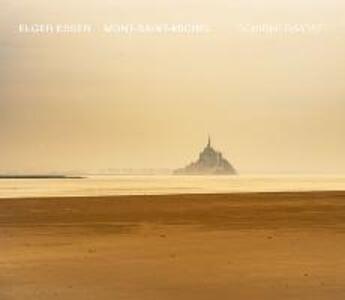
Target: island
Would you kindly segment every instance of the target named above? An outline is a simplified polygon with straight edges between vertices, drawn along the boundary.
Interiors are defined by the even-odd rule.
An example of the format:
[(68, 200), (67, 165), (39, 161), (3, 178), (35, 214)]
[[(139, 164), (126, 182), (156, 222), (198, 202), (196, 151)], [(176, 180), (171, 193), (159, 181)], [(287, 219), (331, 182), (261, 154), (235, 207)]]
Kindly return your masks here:
[(191, 163), (184, 168), (181, 168), (174, 171), (174, 175), (217, 175), (215, 174), (222, 175), (236, 175), (237, 173), (236, 169), (232, 166), (230, 162), (223, 157), (221, 152), (216, 151), (211, 145), (211, 139), (209, 135), (207, 145), (199, 155), (199, 159), (195, 162)]

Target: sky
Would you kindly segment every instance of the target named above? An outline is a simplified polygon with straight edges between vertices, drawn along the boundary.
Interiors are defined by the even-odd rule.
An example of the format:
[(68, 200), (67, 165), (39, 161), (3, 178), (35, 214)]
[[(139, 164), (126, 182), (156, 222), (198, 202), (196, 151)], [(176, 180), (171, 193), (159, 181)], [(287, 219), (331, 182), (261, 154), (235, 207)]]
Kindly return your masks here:
[[(340, 0), (261, 0), (212, 0), (67, 0), (0, 0), (0, 166), (0, 172), (42, 172), (76, 170), (101, 170), (111, 168), (179, 168), (196, 159), (210, 135), (214, 146), (243, 174), (345, 174), (345, 55), (345, 2)], [(205, 24), (209, 30), (199, 34), (161, 34), (153, 33), (107, 34), (101, 30), (103, 24)], [(32, 34), (18, 32), (18, 24), (49, 24), (91, 24), (97, 29), (94, 33), (68, 34)], [(261, 24), (286, 28), (274, 33), (254, 31)], [(306, 31), (297, 33), (289, 31), (296, 24)]]

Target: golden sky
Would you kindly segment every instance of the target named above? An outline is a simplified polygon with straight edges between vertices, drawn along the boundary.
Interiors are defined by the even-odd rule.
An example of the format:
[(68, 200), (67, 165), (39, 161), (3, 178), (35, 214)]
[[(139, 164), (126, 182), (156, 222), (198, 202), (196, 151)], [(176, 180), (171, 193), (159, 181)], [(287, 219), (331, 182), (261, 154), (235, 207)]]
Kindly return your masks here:
[[(220, 0), (207, 1), (195, 0), (24, 0), (18, 1), (0, 0), (0, 133), (1, 143), (0, 170), (47, 171), (52, 170), (122, 168), (178, 168), (196, 158), (210, 132), (215, 148), (222, 151), (241, 173), (345, 173), (345, 55), (345, 2), (340, 0), (294, 0), (290, 1)], [(90, 34), (24, 34), (17, 32), (18, 23), (85, 23), (100, 27), (104, 24), (206, 24), (212, 31), (198, 35), (178, 34), (106, 34), (100, 30)], [(246, 26), (259, 24), (322, 25), (320, 31), (300, 33), (282, 32), (272, 34), (258, 33), (241, 30), (241, 24)]]

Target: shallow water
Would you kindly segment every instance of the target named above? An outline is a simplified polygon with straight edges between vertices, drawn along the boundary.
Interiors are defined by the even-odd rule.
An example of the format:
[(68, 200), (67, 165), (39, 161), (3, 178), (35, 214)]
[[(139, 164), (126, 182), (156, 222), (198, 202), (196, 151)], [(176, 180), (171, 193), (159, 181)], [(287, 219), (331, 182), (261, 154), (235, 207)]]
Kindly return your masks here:
[(106, 176), (88, 176), (83, 179), (0, 179), (0, 198), (12, 198), (70, 196), (96, 196), (119, 195), (136, 195), (194, 193), (231, 193), (254, 192), (302, 191), (340, 191), (345, 190), (345, 176), (177, 176), (167, 175), (163, 176), (157, 175), (130, 176), (124, 175), (110, 175)]

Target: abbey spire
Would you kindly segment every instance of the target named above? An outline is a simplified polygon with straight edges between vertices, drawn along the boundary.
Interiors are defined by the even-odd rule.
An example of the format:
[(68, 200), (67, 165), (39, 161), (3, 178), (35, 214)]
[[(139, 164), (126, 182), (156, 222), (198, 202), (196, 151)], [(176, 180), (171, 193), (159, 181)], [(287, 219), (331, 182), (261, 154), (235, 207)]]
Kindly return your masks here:
[(209, 134), (208, 137), (208, 142), (207, 147), (210, 148), (211, 146), (211, 139)]

